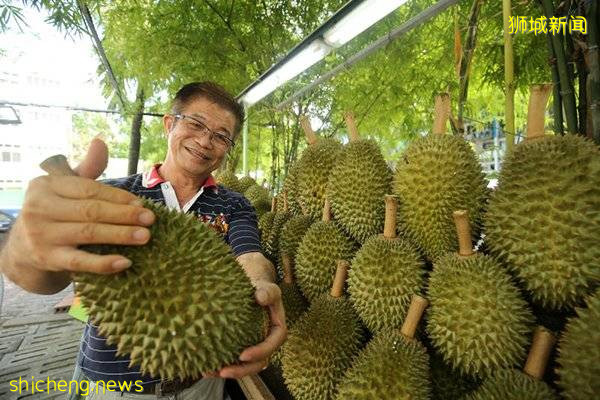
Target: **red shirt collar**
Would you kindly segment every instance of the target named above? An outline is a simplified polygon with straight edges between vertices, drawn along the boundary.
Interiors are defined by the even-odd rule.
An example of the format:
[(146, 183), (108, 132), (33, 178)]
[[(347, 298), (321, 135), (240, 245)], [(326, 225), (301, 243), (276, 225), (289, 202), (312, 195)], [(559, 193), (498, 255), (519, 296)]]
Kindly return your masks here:
[[(158, 171), (159, 168), (162, 164), (159, 163), (154, 165), (151, 169), (147, 171), (142, 174), (142, 185), (146, 188), (152, 188), (162, 183), (166, 182), (160, 175)], [(213, 176), (209, 174), (209, 176), (201, 186), (203, 188), (211, 188), (216, 191), (217, 187), (217, 183)]]

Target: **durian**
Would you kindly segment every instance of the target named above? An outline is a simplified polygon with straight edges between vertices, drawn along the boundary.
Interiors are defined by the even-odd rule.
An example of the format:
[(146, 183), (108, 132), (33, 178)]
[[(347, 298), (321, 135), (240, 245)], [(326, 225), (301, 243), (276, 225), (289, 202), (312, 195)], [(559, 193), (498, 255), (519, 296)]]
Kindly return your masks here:
[(373, 333), (385, 328), (394, 328), (400, 326), (405, 317), (413, 294), (418, 294), (424, 285), (424, 263), (414, 245), (404, 238), (397, 238), (396, 233), (396, 216), (397, 204), (395, 196), (385, 196), (386, 209), (384, 234), (371, 236), (358, 251), (351, 263), (352, 267), (349, 272), (348, 287), (351, 302), (364, 323)]
[(472, 251), (470, 231), (466, 211), (454, 212), (460, 245), (459, 253), (450, 253), (438, 260), (435, 264), (429, 280), (428, 295), (431, 305), (428, 316), (427, 329), (433, 345), (447, 363), (464, 374), (484, 377), (495, 370), (521, 364), (526, 352), (533, 316), (507, 272), (491, 257)]
[(286, 175), (282, 189), (282, 193), (285, 194), (288, 204), (288, 210), (291, 214), (296, 215), (302, 215), (302, 210), (298, 201), (297, 177), (298, 171), (298, 162), (294, 162), (289, 168)]
[(263, 214), (259, 220), (258, 226), (261, 237), (261, 245), (264, 255), (274, 263), (277, 262), (279, 254), (279, 240), (280, 232), (285, 222), (290, 219), (289, 213), (285, 211), (280, 212), (276, 212), (278, 202), (276, 196), (272, 200), (272, 207), (270, 212)]
[(340, 262), (331, 294), (324, 294), (314, 300), (307, 312), (300, 317), (289, 332), (287, 341), (284, 345), (282, 361), (284, 378), (287, 386), (296, 400), (331, 400), (334, 396), (336, 387), (343, 375), (362, 345), (364, 333), (359, 320), (347, 299), (343, 297), (343, 287), (347, 262)]
[(283, 226), (280, 233), (279, 246), (280, 252), (288, 254), (293, 261), (295, 260), (298, 248), (305, 234), (313, 223), (313, 221), (310, 217), (302, 215), (298, 215), (290, 218)]
[(245, 193), (250, 187), (254, 185), (258, 185), (255, 179), (249, 176), (245, 176), (240, 179), (239, 180), (239, 185), (240, 193)]
[(597, 399), (600, 393), (600, 288), (587, 299), (587, 308), (577, 308), (577, 317), (570, 319), (560, 340), (559, 347), (559, 355), (557, 361), (559, 365), (557, 372), (559, 376), (558, 384), (562, 389), (563, 396), (568, 399)]
[(445, 134), (445, 127), (449, 111), (449, 97), (436, 97), (436, 113), (433, 133), (417, 139), (411, 143), (398, 163), (395, 176), (394, 191), (398, 196), (406, 232), (415, 243), (421, 247), (427, 257), (432, 261), (445, 254), (457, 249), (456, 234), (451, 216), (453, 211), (459, 209), (467, 209), (472, 222), (474, 239), (477, 235), (487, 193), (485, 180), (478, 160), (469, 144), (460, 137)]
[(236, 192), (243, 193), (241, 190), (238, 178), (232, 171), (226, 170), (217, 176), (217, 182), (222, 185), (231, 190)]
[(363, 243), (366, 239), (381, 232), (384, 222), (384, 211), (383, 201), (384, 195), (391, 192), (392, 174), (382, 155), (378, 145), (374, 140), (360, 139), (352, 114), (348, 113), (345, 116), (349, 131), (350, 141), (341, 151), (329, 178), (327, 189), (327, 197), (331, 202), (332, 211), (342, 228), (359, 243)]
[(300, 288), (309, 301), (313, 301), (320, 295), (327, 292), (335, 273), (335, 264), (337, 259), (351, 259), (354, 251), (354, 245), (331, 220), (329, 201), (325, 201), (325, 206), (323, 212), (323, 221), (313, 223), (304, 236), (298, 248), (295, 266), (295, 274)]
[(416, 327), (427, 302), (423, 297), (415, 296), (411, 304), (406, 321), (401, 330), (388, 328), (378, 332), (375, 336), (359, 354), (339, 385), (336, 400), (343, 400), (350, 399), (357, 400), (412, 400), (429, 399), (431, 395), (431, 387), (429, 369), (429, 358), (425, 347), (414, 338)]
[(441, 356), (435, 351), (429, 353), (430, 357), (430, 369), (432, 388), (432, 400), (464, 400), (465, 396), (474, 391), (478, 386), (479, 380), (473, 378), (459, 373), (446, 364)]
[(307, 119), (303, 118), (301, 122), (306, 134), (309, 145), (304, 151), (297, 163), (296, 185), (297, 199), (304, 215), (308, 215), (317, 220), (322, 213), (328, 179), (341, 148), (341, 144), (334, 139), (326, 138), (317, 139)]
[(571, 308), (577, 304), (600, 283), (600, 193), (600, 151), (594, 143), (578, 135), (552, 136), (540, 136), (544, 131), (544, 111), (551, 86), (532, 86), (529, 110), (527, 140), (517, 145), (506, 157), (499, 178), (499, 185), (490, 198), (489, 207), (485, 220), (486, 239), (492, 252), (506, 259), (508, 264), (532, 295), (534, 301), (549, 309)]
[(255, 209), (258, 220), (265, 213), (269, 211), (271, 206), (271, 198), (269, 193), (267, 189), (254, 183), (244, 192), (244, 196), (248, 199)]
[(529, 356), (523, 372), (513, 369), (500, 369), (493, 372), (476, 391), (467, 397), (468, 400), (552, 400), (559, 399), (555, 392), (545, 383), (541, 381), (547, 363), (551, 348), (555, 340), (551, 334), (546, 330), (540, 327), (536, 331)]

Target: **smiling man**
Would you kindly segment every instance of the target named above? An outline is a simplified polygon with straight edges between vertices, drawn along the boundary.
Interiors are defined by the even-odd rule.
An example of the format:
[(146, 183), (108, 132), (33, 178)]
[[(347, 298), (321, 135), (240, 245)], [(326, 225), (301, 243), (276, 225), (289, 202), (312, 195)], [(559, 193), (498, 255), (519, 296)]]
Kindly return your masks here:
[(150, 238), (148, 227), (156, 219), (151, 211), (142, 207), (136, 196), (143, 196), (182, 212), (195, 214), (199, 220), (216, 229), (230, 246), (238, 261), (255, 286), (257, 303), (269, 309), (271, 328), (265, 341), (244, 350), (240, 356), (240, 364), (229, 366), (198, 381), (165, 381), (158, 377), (143, 376), (136, 367), (128, 368), (129, 359), (116, 356), (116, 348), (107, 344), (94, 325), (88, 322), (84, 333), (79, 365), (90, 381), (143, 382), (144, 391), (141, 395), (133, 385), (131, 393), (93, 394), (94, 399), (121, 398), (153, 399), (163, 396), (176, 396), (183, 399), (223, 399), (224, 378), (237, 378), (257, 372), (266, 367), (269, 357), (284, 341), (287, 335), (280, 290), (274, 282), (275, 274), (272, 264), (261, 254), (255, 211), (242, 195), (217, 185), (211, 174), (222, 162), (238, 136), (244, 117), (243, 108), (220, 86), (211, 82), (193, 82), (182, 87), (173, 99), (172, 112), (163, 117), (164, 129), (168, 139), (168, 151), (164, 162), (141, 174), (99, 182), (94, 181), (106, 167), (107, 151), (105, 144), (96, 139), (91, 145), (85, 160), (75, 169), (80, 177), (46, 176), (37, 178), (30, 183), (22, 210), (0, 255), (0, 268), (7, 277), (25, 289), (35, 293), (50, 294), (64, 289), (70, 282), (70, 272), (83, 271), (105, 274), (117, 272), (130, 267), (131, 261), (119, 255), (96, 255), (77, 249), (78, 245), (99, 243), (133, 245), (144, 245)]

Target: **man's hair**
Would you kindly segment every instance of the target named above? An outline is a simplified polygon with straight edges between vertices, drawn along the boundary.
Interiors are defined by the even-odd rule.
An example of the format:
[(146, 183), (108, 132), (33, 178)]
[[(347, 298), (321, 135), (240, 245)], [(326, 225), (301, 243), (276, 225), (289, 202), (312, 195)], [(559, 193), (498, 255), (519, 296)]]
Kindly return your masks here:
[(176, 114), (181, 113), (190, 102), (199, 98), (205, 98), (212, 101), (233, 114), (236, 119), (233, 135), (233, 140), (237, 137), (241, 129), (245, 116), (244, 108), (227, 90), (215, 82), (206, 81), (200, 82), (192, 82), (185, 85), (178, 90), (172, 102), (172, 113)]

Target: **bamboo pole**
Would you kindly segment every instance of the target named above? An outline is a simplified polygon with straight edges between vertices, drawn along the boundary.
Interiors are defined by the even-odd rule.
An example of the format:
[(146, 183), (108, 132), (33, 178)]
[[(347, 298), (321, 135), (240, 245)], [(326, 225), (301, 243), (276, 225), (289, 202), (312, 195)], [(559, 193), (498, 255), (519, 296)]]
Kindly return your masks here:
[(511, 8), (511, 0), (503, 0), (504, 54), (505, 86), (505, 131), (507, 132), (506, 139), (506, 153), (510, 152), (514, 146), (515, 132), (514, 99), (515, 94), (514, 73), (514, 63), (513, 40), (509, 32), (510, 18), (512, 13)]
[(600, 29), (598, 26), (600, 18), (600, 8), (597, 1), (592, 1), (587, 4), (586, 15), (588, 23), (588, 45), (589, 73), (588, 77), (590, 92), (590, 99), (588, 111), (591, 115), (591, 129), (594, 141), (600, 146), (600, 52), (599, 48), (600, 42)]
[[(571, 134), (577, 134), (577, 113), (572, 80), (569, 79), (568, 67), (564, 49), (559, 36), (548, 33), (551, 37), (553, 47), (557, 60), (557, 67), (559, 75), (561, 91), (567, 124), (567, 132)], [(543, 9), (545, 16), (549, 19), (554, 16), (554, 9), (552, 0), (541, 0)]]
[(553, 108), (554, 126), (554, 130), (555, 134), (564, 135), (564, 128), (562, 104), (562, 100), (560, 92), (560, 81), (556, 64), (556, 58), (552, 44), (552, 40), (548, 34), (547, 36), (547, 42), (550, 56), (549, 59), (549, 64), (551, 69), (553, 84), (554, 84), (553, 91)]

